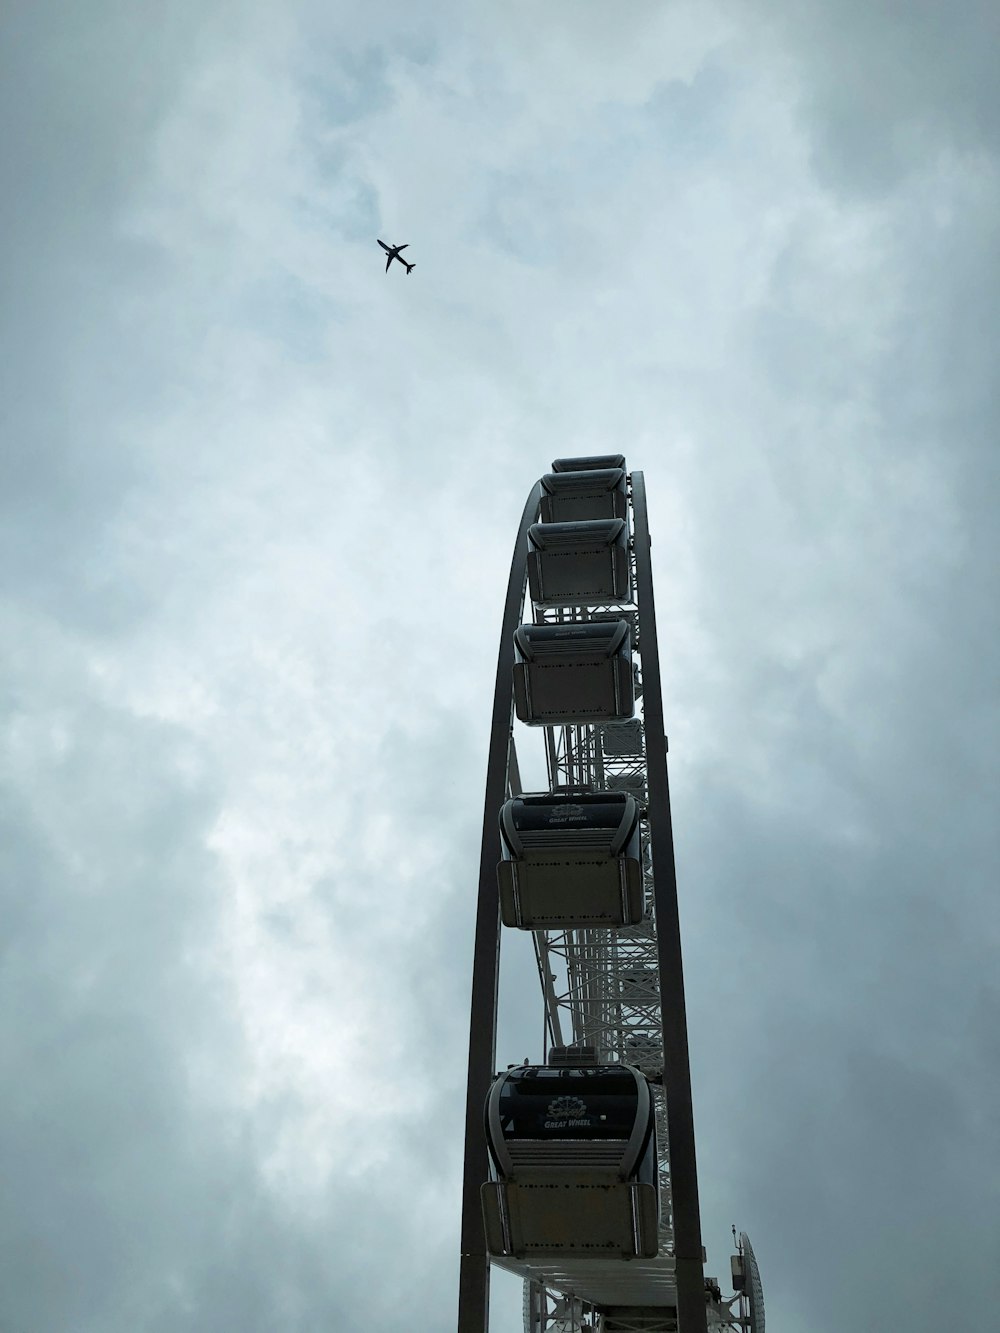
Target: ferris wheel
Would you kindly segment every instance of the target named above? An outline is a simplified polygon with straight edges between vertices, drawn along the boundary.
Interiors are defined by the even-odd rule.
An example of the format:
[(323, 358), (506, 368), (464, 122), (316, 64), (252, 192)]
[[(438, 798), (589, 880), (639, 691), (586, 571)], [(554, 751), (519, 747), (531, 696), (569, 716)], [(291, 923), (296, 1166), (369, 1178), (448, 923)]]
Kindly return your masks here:
[[(487, 1333), (490, 1265), (523, 1278), (525, 1333), (707, 1333), (709, 1327), (765, 1332), (760, 1273), (745, 1233), (732, 1260), (732, 1297), (704, 1273), (679, 922), (645, 484), (642, 472), (628, 473), (622, 455), (559, 459), (530, 492), (518, 531), (504, 608), (488, 762), (474, 957), (467, 1103), (458, 1333)], [(502, 931), (530, 932), (539, 976), (543, 1043), (540, 1063), (495, 1068), (500, 939)], [(540, 740), (547, 777), (545, 790), (523, 791), (517, 746)]]

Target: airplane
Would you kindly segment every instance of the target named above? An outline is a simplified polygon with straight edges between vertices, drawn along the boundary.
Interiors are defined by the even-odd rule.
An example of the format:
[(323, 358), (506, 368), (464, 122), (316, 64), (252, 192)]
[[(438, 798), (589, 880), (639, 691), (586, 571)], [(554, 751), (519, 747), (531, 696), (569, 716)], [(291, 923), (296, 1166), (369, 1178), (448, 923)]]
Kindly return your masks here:
[(400, 253), (403, 249), (408, 248), (408, 244), (400, 245), (393, 247), (388, 245), (379, 238), (378, 243), (387, 254), (386, 269), (387, 273), (393, 259), (397, 259), (406, 269), (408, 276), (416, 264), (407, 262)]

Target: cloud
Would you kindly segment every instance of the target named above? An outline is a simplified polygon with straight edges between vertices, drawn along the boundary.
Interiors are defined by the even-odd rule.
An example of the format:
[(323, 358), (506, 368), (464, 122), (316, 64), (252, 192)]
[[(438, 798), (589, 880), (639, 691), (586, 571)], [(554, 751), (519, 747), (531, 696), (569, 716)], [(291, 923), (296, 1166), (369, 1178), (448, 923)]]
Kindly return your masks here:
[[(984, 1242), (997, 1191), (985, 1135), (997, 1093), (990, 895), (995, 866), (994, 529), (996, 171), (984, 57), (993, 20), (969, 11), (947, 26), (925, 5), (902, 34), (886, 12), (847, 5), (786, 5), (765, 19), (723, 6), (506, 6), (498, 11), (341, 7), (175, 9), (155, 30), (109, 8), (57, 26), (27, 8), (14, 17), (1, 184), (11, 242), (3, 260), (5, 838), (4, 1060), (13, 1097), (2, 1143), (19, 1206), (3, 1223), (14, 1268), (0, 1310), (19, 1329), (396, 1327), (403, 1304), (432, 1329), (453, 1318), (468, 989), (484, 762), (501, 598), (523, 494), (554, 456), (621, 448), (648, 481), (671, 753), (706, 1240), (721, 1273), (732, 1219), (754, 1236), (773, 1318), (820, 1333), (883, 1310), (887, 1283), (917, 1329), (943, 1322), (928, 1279), (947, 1255), (975, 1320), (990, 1288)], [(541, 1052), (533, 958), (523, 939), (506, 941), (499, 1064)], [(383, 274), (373, 235), (412, 244), (413, 278)], [(519, 1295), (499, 1281), (496, 1328), (519, 1326)]]
[(834, 189), (875, 195), (888, 191), (941, 154), (995, 156), (1000, 142), (1000, 107), (987, 53), (998, 35), (995, 9), (987, 3), (971, 4), (955, 15), (930, 0), (902, 8), (886, 3), (867, 5), (848, 0), (833, 6), (793, 0), (760, 11), (755, 36), (764, 32), (782, 50), (799, 90), (800, 104), (814, 143), (814, 166)]

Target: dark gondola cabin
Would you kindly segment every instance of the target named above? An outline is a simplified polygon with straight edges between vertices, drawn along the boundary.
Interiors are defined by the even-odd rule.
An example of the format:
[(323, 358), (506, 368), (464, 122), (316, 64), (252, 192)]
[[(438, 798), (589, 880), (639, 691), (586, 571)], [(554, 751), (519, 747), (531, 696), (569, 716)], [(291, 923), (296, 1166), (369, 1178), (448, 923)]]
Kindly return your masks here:
[(518, 796), (504, 804), (499, 815), (504, 860), (497, 867), (503, 925), (526, 929), (617, 927), (639, 924), (643, 914), (643, 891), (638, 802), (625, 792), (580, 792)]
[(528, 580), (531, 599), (536, 605), (559, 606), (591, 606), (601, 604), (627, 602), (632, 594), (627, 525), (622, 517), (569, 522), (537, 523), (528, 529)]
[(541, 480), (542, 492), (540, 506), (541, 518), (544, 523), (552, 523), (602, 519), (626, 519), (628, 511), (627, 505), (626, 474), (622, 468), (547, 473)]
[(626, 1259), (656, 1256), (658, 1249), (658, 1190), (653, 1100), (644, 1077), (629, 1065), (576, 1067), (521, 1066), (509, 1070), (494, 1081), (486, 1105), (486, 1134), (496, 1178), (484, 1184), (482, 1194), (487, 1245), (492, 1254), (518, 1257), (587, 1255)]
[(514, 698), (517, 716), (526, 725), (539, 726), (625, 720), (633, 715), (635, 699), (631, 631), (626, 620), (541, 625), (523, 624), (515, 631)]

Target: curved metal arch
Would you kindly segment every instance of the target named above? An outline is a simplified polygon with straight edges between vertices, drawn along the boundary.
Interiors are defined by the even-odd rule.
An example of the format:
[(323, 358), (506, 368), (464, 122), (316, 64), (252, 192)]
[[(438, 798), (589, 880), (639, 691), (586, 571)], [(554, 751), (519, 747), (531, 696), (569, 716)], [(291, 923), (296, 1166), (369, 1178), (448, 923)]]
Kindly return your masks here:
[(643, 684), (643, 705), (647, 766), (648, 815), (654, 872), (654, 891), (663, 1041), (663, 1077), (666, 1103), (674, 1226), (674, 1245), (680, 1333), (704, 1333), (707, 1324), (688, 1041), (675, 862), (654, 599), (646, 491), (642, 472), (633, 472), (632, 480), (637, 593)]

